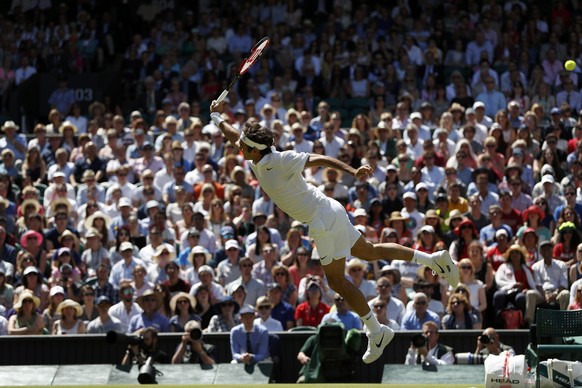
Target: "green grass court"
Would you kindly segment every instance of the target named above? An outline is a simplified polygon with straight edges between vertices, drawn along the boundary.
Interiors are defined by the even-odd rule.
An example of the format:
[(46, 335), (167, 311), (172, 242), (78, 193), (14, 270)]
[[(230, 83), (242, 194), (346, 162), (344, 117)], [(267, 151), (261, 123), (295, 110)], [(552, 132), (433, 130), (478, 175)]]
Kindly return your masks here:
[[(484, 387), (484, 384), (478, 385), (449, 384), (445, 381), (435, 381), (430, 383), (420, 385), (416, 384), (409, 385), (405, 384), (302, 384), (308, 386), (346, 388), (353, 388), (356, 386), (362, 386), (368, 388), (393, 387), (412, 388), (424, 388), (438, 386), (438, 385), (455, 388)], [(253, 387), (260, 388), (296, 388), (302, 386), (297, 384), (262, 384), (260, 385), (253, 385)], [(217, 388), (240, 387), (244, 385), (180, 385), (180, 387), (203, 388)], [(107, 385), (107, 387), (116, 388), (120, 388), (131, 387), (139, 384), (137, 383), (133, 385)], [(176, 387), (175, 385), (155, 385), (158, 387), (165, 388)], [(93, 386), (84, 386), (87, 388), (94, 388), (103, 387), (103, 385), (97, 385)], [(51, 387), (65, 388), (69, 388), (72, 386), (62, 386), (53, 386)], [(44, 386), (34, 386), (29, 388), (40, 387), (46, 387)]]

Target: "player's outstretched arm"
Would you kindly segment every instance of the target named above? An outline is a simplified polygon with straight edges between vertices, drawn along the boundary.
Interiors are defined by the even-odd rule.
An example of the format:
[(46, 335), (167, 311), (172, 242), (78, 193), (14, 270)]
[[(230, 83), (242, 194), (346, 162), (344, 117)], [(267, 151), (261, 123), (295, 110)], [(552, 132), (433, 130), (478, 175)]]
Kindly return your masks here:
[(227, 122), (223, 120), (220, 116), (223, 110), (224, 101), (220, 102), (213, 100), (210, 106), (211, 118), (215, 124), (222, 132), (226, 138), (230, 142), (238, 147), (237, 141), (239, 140), (240, 134), (238, 131)]
[(367, 165), (362, 166), (356, 169), (337, 159), (333, 158), (329, 156), (316, 154), (310, 154), (309, 160), (307, 162), (305, 166), (306, 168), (311, 167), (329, 167), (334, 168), (341, 171), (349, 174), (357, 178), (357, 179), (369, 177), (373, 175), (373, 171), (371, 167)]

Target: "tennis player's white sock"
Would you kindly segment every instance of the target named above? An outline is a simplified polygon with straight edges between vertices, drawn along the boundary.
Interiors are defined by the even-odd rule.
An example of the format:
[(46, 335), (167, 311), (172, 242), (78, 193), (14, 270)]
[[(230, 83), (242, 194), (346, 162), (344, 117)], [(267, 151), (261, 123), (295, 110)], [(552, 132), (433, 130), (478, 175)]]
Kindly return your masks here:
[(427, 266), (433, 263), (432, 255), (415, 249), (412, 261), (416, 263), (422, 264)]
[(371, 310), (366, 316), (362, 317), (364, 323), (369, 330), (370, 334), (375, 334), (381, 332), (381, 327), (377, 319)]

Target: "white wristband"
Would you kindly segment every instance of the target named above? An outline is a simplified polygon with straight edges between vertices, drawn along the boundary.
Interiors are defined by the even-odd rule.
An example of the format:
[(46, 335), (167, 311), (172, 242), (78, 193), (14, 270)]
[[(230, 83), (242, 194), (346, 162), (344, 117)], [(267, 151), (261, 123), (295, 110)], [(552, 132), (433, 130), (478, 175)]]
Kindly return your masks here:
[(216, 126), (220, 128), (219, 124), (224, 121), (225, 121), (218, 112), (212, 112), (210, 115), (211, 119)]

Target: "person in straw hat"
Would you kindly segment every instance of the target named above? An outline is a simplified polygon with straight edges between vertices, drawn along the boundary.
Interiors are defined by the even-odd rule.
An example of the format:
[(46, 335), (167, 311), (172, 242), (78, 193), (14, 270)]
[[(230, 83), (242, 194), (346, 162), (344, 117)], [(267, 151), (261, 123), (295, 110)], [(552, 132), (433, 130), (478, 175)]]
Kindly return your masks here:
[(14, 121), (5, 121), (1, 129), (4, 135), (5, 136), (0, 137), (0, 149), (7, 149), (11, 150), (14, 154), (14, 160), (24, 160), (25, 153), (27, 149), (27, 142), (26, 137), (22, 134), (17, 133), (19, 126), (16, 125)]
[(148, 270), (148, 274), (149, 280), (155, 284), (159, 284), (168, 280), (168, 275), (166, 272), (166, 267), (170, 262), (174, 260), (175, 256), (175, 250), (173, 246), (169, 244), (164, 243), (156, 248), (152, 260), (155, 265), (150, 266)]
[(129, 332), (134, 333), (139, 330), (149, 327), (153, 327), (159, 332), (170, 332), (169, 320), (163, 315), (158, 312), (159, 309), (162, 303), (162, 295), (152, 290), (146, 290), (143, 295), (137, 299), (137, 303), (144, 311), (140, 314), (136, 315), (131, 318), (129, 326)]
[(86, 333), (86, 327), (84, 322), (80, 318), (83, 314), (83, 310), (80, 304), (70, 299), (66, 299), (60, 303), (57, 309), (57, 314), (60, 314), (61, 318), (53, 323), (52, 335), (77, 334), (82, 334)]
[(447, 251), (429, 254), (394, 244), (374, 244), (366, 240), (350, 222), (343, 206), (338, 202), (324, 195), (315, 187), (307, 185), (302, 173), (307, 168), (316, 166), (325, 167), (334, 167), (359, 179), (369, 178), (373, 173), (372, 167), (366, 165), (355, 168), (343, 162), (325, 155), (296, 152), (298, 146), (294, 146), (295, 151), (279, 152), (273, 149), (273, 134), (267, 129), (257, 124), (247, 124), (241, 133), (221, 118), (224, 104), (213, 100), (210, 107), (212, 120), (221, 130), (228, 140), (239, 147), (264, 190), (281, 209), (295, 219), (308, 224), (311, 236), (315, 242), (330, 286), (341, 295), (362, 319), (369, 330), (368, 348), (363, 356), (363, 361), (368, 364), (378, 359), (394, 336), (393, 330), (386, 326), (380, 325), (366, 302), (366, 297), (345, 276), (346, 256), (351, 255), (371, 262), (382, 258), (399, 259), (429, 266), (456, 287), (458, 281), (458, 270)]
[(170, 301), (170, 309), (174, 315), (170, 319), (169, 323), (171, 332), (183, 332), (186, 324), (190, 321), (202, 321), (199, 315), (194, 312), (197, 304), (196, 299), (191, 295), (185, 292), (179, 292), (174, 295)]
[(44, 323), (42, 318), (38, 311), (41, 302), (39, 298), (35, 296), (30, 290), (25, 290), (19, 295), (17, 303), (12, 308), (17, 312), (9, 318), (8, 325), (8, 335), (28, 335), (43, 334), (44, 328)]
[(87, 267), (92, 269), (97, 268), (98, 265), (102, 263), (110, 264), (109, 256), (109, 252), (102, 244), (102, 236), (96, 228), (92, 227), (87, 230), (85, 234), (86, 243), (85, 248), (81, 257), (82, 261)]

